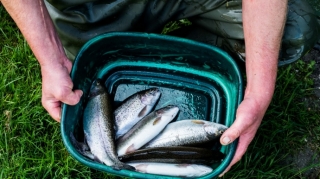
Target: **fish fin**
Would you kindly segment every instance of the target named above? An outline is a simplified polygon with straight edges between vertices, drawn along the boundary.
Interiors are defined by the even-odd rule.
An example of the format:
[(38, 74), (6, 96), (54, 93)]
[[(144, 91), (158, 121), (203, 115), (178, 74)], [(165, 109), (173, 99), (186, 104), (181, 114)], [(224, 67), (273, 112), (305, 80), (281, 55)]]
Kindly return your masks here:
[(70, 140), (72, 144), (75, 148), (77, 150), (81, 150), (81, 146), (80, 148), (81, 144), (81, 143), (76, 140), (74, 135), (73, 132), (70, 132), (70, 136), (69, 134)]
[(133, 146), (135, 145), (133, 144), (129, 146), (126, 151), (125, 154), (127, 154), (135, 151), (137, 149)]
[(146, 116), (147, 114), (148, 109), (146, 105), (140, 112), (138, 115), (139, 118)]
[(113, 127), (114, 131), (118, 131), (118, 127), (115, 125), (113, 125)]
[(192, 120), (193, 123), (198, 124), (204, 124), (206, 123), (200, 120)]
[(88, 145), (86, 136), (84, 136), (84, 143), (82, 144), (84, 144), (82, 149), (85, 151), (90, 151), (89, 145)]
[(159, 124), (159, 122), (161, 119), (161, 117), (158, 117), (154, 120), (153, 125), (156, 125), (158, 122)]
[(96, 156), (95, 155), (93, 160), (95, 161), (103, 164), (103, 162)]
[(90, 151), (89, 147), (86, 142), (86, 141), (85, 139), (84, 143), (80, 142), (78, 142), (75, 138), (73, 133), (71, 131), (70, 135), (70, 139), (72, 144), (78, 152), (84, 156), (88, 157), (90, 159), (94, 160), (94, 156), (93, 155)]
[(136, 168), (127, 164), (120, 162), (121, 163), (117, 163), (117, 164), (111, 167), (115, 170), (120, 170), (124, 169), (127, 170), (136, 171)]
[(122, 169), (121, 168), (120, 169), (118, 165), (113, 165), (115, 166), (111, 166), (111, 168), (118, 171)]
[(94, 155), (89, 151), (87, 151), (82, 154), (92, 160), (94, 160)]
[(70, 136), (70, 140), (72, 144), (76, 149), (77, 150), (82, 152), (87, 151), (89, 151), (90, 150), (87, 144), (87, 143), (84, 142), (84, 143), (77, 141), (73, 133), (71, 131)]
[(136, 170), (142, 173), (147, 173), (147, 170), (148, 164), (139, 164), (135, 166)]
[(192, 164), (177, 164), (175, 165), (179, 168), (186, 168)]
[(95, 156), (89, 151), (77, 151), (80, 153), (84, 156), (92, 160), (95, 160)]

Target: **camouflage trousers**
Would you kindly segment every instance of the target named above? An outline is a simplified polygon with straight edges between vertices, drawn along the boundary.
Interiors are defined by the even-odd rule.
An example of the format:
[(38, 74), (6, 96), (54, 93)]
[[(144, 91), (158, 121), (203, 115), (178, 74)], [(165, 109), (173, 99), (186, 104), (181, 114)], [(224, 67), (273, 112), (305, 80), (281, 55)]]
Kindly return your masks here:
[[(142, 32), (153, 33), (161, 33), (164, 25), (171, 21), (186, 19), (192, 22), (192, 26), (187, 26), (169, 34), (191, 39), (217, 46), (225, 50), (235, 58), (245, 61), (245, 55), (244, 38), (242, 22), (242, 4), (241, 0), (81, 0), (77, 1), (67, 0), (46, 0), (46, 5), (65, 49), (68, 57), (72, 60), (84, 43), (96, 36), (107, 32), (120, 31)], [(320, 26), (317, 21), (317, 17), (314, 11), (306, 1), (302, 0), (289, 0), (287, 18), (280, 52), (279, 53), (279, 65), (282, 65), (294, 62), (304, 55), (318, 41), (320, 32)]]

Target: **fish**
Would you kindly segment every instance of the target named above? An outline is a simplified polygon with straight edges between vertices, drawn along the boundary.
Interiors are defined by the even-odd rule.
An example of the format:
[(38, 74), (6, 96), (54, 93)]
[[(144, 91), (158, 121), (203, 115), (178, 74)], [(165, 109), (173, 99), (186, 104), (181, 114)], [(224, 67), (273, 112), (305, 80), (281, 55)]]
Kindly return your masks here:
[(96, 161), (104, 164), (111, 167), (116, 170), (126, 169), (129, 170), (136, 170), (131, 166), (126, 164), (120, 161), (117, 156), (115, 143), (114, 139), (115, 134), (114, 129), (114, 122), (112, 114), (111, 99), (104, 86), (100, 79), (98, 79), (93, 82), (90, 90), (87, 104), (84, 110), (83, 119), (83, 125), (85, 140), (92, 154), (93, 159)]
[(139, 92), (132, 95), (126, 99), (124, 101), (114, 112), (115, 127), (116, 133), (116, 139), (117, 139), (126, 133), (140, 120), (145, 116), (150, 113), (153, 108), (159, 99), (161, 94), (160, 90), (157, 88), (149, 88), (151, 89), (144, 90)]
[(209, 165), (220, 162), (224, 159), (225, 155), (218, 150), (212, 150), (203, 148), (195, 147), (176, 146), (174, 147), (159, 147), (144, 149), (140, 149), (128, 154), (119, 157), (120, 161), (125, 162), (146, 162), (167, 163), (179, 163), (200, 164)]
[(69, 135), (72, 146), (81, 154), (86, 157), (92, 160), (95, 160), (95, 158), (93, 154), (92, 154), (88, 145), (86, 142), (87, 141), (81, 142), (79, 142), (75, 137), (73, 133), (74, 132), (72, 132), (71, 131)]
[(174, 105), (169, 105), (165, 107), (154, 111), (146, 116), (142, 119), (132, 128), (124, 135), (121, 137), (116, 141), (117, 151), (118, 156), (121, 156), (137, 150), (148, 142), (157, 135), (165, 128), (167, 124), (173, 120), (179, 111), (178, 107)]
[(212, 122), (198, 119), (198, 120), (187, 119), (185, 120), (181, 120), (173, 122), (167, 125), (163, 131), (153, 139), (141, 148), (161, 147), (176, 146), (193, 146), (210, 142), (220, 137), (223, 133), (228, 127), (222, 124)]
[(210, 167), (205, 165), (193, 164), (178, 164), (166, 163), (146, 162), (128, 162), (128, 164), (135, 167), (138, 172), (145, 173), (160, 175), (172, 176), (183, 177), (198, 177), (206, 175), (212, 172), (214, 170)]

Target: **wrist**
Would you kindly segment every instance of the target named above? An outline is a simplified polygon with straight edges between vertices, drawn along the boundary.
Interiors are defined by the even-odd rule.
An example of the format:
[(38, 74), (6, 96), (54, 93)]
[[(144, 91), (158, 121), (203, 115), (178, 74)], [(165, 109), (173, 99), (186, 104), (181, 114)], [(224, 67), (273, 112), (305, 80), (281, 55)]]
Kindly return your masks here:
[(248, 58), (248, 60), (246, 63), (247, 81), (247, 85), (245, 91), (245, 96), (249, 96), (253, 97), (259, 101), (261, 101), (269, 104), (271, 101), (272, 97), (274, 93), (277, 75), (277, 58), (268, 57), (270, 58), (262, 57), (257, 57), (253, 58)]
[(274, 85), (270, 84), (270, 86), (269, 88), (265, 88), (265, 86), (261, 86), (247, 87), (245, 91), (244, 100), (247, 99), (249, 99), (254, 100), (257, 105), (261, 109), (266, 109), (269, 105), (271, 102), (274, 92)]
[(61, 71), (68, 71), (66, 72), (70, 73), (72, 67), (72, 63), (66, 56), (62, 56), (54, 59), (52, 58), (48, 58), (48, 60), (42, 61), (40, 63), (40, 59), (39, 61), (41, 69), (41, 73), (44, 74), (55, 74), (60, 72)]
[(57, 56), (56, 55), (53, 57), (47, 56), (43, 57), (40, 59), (38, 59), (38, 61), (40, 65), (41, 69), (44, 68), (53, 68), (51, 69), (62, 67), (70, 66), (71, 62), (72, 63), (65, 55)]

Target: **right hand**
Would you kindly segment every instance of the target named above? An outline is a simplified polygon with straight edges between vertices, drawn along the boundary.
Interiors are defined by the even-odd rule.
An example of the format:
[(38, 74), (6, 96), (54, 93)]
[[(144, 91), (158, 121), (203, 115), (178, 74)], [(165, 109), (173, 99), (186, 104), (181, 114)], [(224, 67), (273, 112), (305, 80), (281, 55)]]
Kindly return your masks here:
[(60, 122), (61, 116), (61, 104), (64, 103), (70, 105), (75, 105), (79, 102), (81, 97), (83, 93), (81, 90), (73, 90), (73, 83), (69, 75), (71, 70), (72, 64), (69, 60), (65, 60), (63, 64), (45, 65), (41, 65), (42, 81), (42, 105), (48, 112), (53, 119)]

